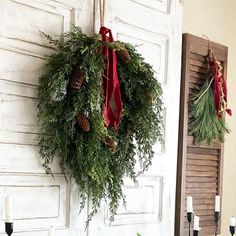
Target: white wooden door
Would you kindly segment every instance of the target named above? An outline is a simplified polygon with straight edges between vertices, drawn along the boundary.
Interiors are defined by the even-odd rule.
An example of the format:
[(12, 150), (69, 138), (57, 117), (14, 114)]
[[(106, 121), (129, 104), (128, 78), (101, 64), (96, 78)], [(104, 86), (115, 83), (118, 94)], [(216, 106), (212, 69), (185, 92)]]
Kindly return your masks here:
[[(158, 144), (155, 147), (155, 156), (152, 166), (147, 173), (139, 178), (139, 186), (135, 186), (131, 181), (126, 180), (124, 190), (126, 194), (127, 208), (125, 209), (121, 206), (113, 223), (109, 224), (106, 205), (101, 209), (100, 214), (91, 224), (89, 230), (89, 236), (136, 236), (137, 232), (144, 236), (174, 236), (174, 230), (175, 191), (176, 179), (177, 148), (178, 136), (179, 99), (180, 81), (181, 43), (182, 7), (179, 0), (111, 0), (107, 1), (105, 25), (111, 28), (116, 39), (132, 43), (137, 46), (138, 51), (145, 57), (146, 61), (152, 64), (157, 73), (157, 79), (162, 83), (164, 94), (165, 111), (163, 115), (165, 120), (165, 125), (164, 129), (165, 137), (165, 149), (161, 148)], [(95, 23), (97, 31), (99, 27), (98, 19)], [(99, 14), (97, 10), (97, 20)]]
[(0, 235), (4, 235), (4, 222), (3, 201), (5, 193), (11, 194), (13, 200), (14, 230), (18, 236), (46, 236), (48, 228), (52, 225), (56, 228), (56, 236), (72, 236), (84, 234), (84, 224), (86, 217), (86, 211), (79, 218), (78, 191), (75, 184), (66, 181), (59, 173), (57, 163), (54, 168), (55, 180), (46, 175), (41, 165), (37, 144), (38, 140), (37, 113), (37, 85), (41, 67), (45, 59), (45, 55), (54, 52), (48, 43), (41, 35), (40, 31), (53, 35), (58, 35), (70, 29), (72, 24), (79, 25), (88, 33), (92, 32), (93, 20), (92, 11), (93, 0), (0, 0)]
[[(54, 172), (56, 172), (55, 180), (45, 174), (41, 164), (37, 146), (38, 138), (37, 117), (37, 86), (41, 68), (46, 55), (54, 51), (38, 31), (58, 35), (70, 29), (72, 24), (81, 26), (86, 33), (91, 33), (93, 29), (93, 0), (0, 0), (0, 235), (4, 235), (4, 229), (3, 196), (8, 193), (12, 195), (14, 206), (14, 228), (18, 236), (46, 236), (48, 227), (52, 225), (56, 227), (56, 236), (85, 236), (112, 236), (135, 236), (138, 231), (143, 236), (157, 235), (162, 236), (173, 236), (174, 219), (176, 166), (177, 154), (177, 143), (180, 73), (181, 23), (181, 5), (178, 0), (108, 0), (107, 10), (106, 25), (112, 28), (115, 37), (138, 45), (138, 49), (153, 66), (157, 72), (157, 79), (162, 82), (164, 91), (165, 109), (165, 138), (166, 148), (162, 149), (159, 145), (155, 146), (156, 155), (152, 166), (149, 171), (139, 178), (139, 186), (135, 186), (128, 179), (124, 187), (127, 197), (127, 209), (120, 208), (114, 222), (110, 226), (105, 203), (97, 217), (91, 222), (88, 232), (83, 231), (87, 213), (86, 210), (78, 217), (78, 193), (75, 183), (65, 181), (64, 177), (59, 174), (58, 166), (55, 162)], [(97, 29), (98, 29), (98, 22), (94, 21)]]

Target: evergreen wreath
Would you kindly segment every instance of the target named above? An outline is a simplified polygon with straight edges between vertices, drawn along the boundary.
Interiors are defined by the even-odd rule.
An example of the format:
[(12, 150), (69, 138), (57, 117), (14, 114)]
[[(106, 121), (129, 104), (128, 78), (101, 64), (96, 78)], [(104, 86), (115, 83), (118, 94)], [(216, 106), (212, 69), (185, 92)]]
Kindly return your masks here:
[[(101, 36), (97, 34), (90, 36), (84, 35), (79, 27), (74, 27), (72, 31), (63, 34), (63, 41), (55, 40), (50, 35), (45, 35), (49, 41), (58, 50), (47, 58), (44, 68), (44, 72), (40, 79), (38, 92), (39, 98), (39, 107), (40, 139), (39, 144), (40, 152), (46, 172), (53, 175), (50, 165), (55, 158), (59, 158), (60, 167), (63, 174), (71, 173), (79, 187), (81, 198), (81, 210), (85, 205), (85, 200), (88, 195), (92, 201), (92, 209), (88, 217), (88, 222), (96, 213), (103, 198), (109, 202), (110, 219), (113, 220), (120, 201), (126, 199), (122, 190), (124, 176), (128, 176), (135, 182), (138, 175), (149, 167), (154, 154), (152, 147), (158, 139), (162, 143), (162, 128), (163, 123), (162, 112), (162, 91), (160, 83), (156, 79), (152, 66), (145, 62), (141, 55), (130, 44), (122, 42), (106, 43), (101, 40)], [(102, 111), (103, 102), (102, 81), (106, 63), (102, 50), (105, 46), (115, 49), (118, 57), (117, 68), (123, 105), (122, 117), (118, 132), (112, 127), (105, 127)], [(135, 169), (138, 162), (141, 168), (141, 172), (136, 173)]]

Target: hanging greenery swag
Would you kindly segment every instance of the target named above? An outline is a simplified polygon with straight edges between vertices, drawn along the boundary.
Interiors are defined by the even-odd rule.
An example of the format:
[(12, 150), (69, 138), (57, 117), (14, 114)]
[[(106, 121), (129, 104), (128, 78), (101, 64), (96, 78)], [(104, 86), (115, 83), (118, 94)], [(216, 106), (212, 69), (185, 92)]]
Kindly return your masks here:
[(219, 142), (223, 142), (224, 140), (225, 133), (229, 133), (229, 130), (225, 121), (225, 117), (227, 112), (231, 117), (232, 111), (228, 108), (227, 101), (227, 91), (226, 82), (224, 76), (224, 68), (221, 62), (217, 60), (212, 50), (213, 49), (209, 49), (206, 59), (208, 61), (209, 69), (208, 76), (205, 81), (201, 87), (197, 88), (197, 92), (191, 96), (190, 100), (189, 109), (190, 113), (189, 128), (189, 133), (194, 136), (195, 142), (198, 143), (205, 141), (210, 144), (215, 140)]
[[(88, 36), (82, 33), (80, 27), (74, 27), (72, 31), (64, 34), (63, 41), (55, 40), (50, 35), (45, 35), (49, 42), (58, 50), (47, 58), (43, 74), (40, 80), (38, 93), (39, 97), (38, 114), (40, 125), (40, 140), (39, 145), (44, 167), (49, 174), (53, 174), (50, 165), (55, 158), (59, 158), (60, 165), (62, 173), (68, 173), (72, 175), (79, 187), (81, 198), (81, 210), (85, 205), (86, 199), (89, 195), (92, 202), (92, 209), (88, 217), (88, 221), (92, 218), (99, 208), (102, 199), (106, 199), (109, 205), (110, 214), (112, 221), (120, 201), (125, 198), (122, 189), (124, 175), (136, 181), (137, 174), (135, 170), (138, 162), (141, 168), (140, 173), (146, 170), (150, 165), (154, 154), (152, 146), (158, 140), (162, 142), (162, 91), (160, 83), (156, 79), (152, 66), (145, 62), (141, 55), (130, 44), (122, 42), (104, 42), (99, 34)], [(105, 47), (116, 51), (118, 57), (117, 62), (117, 69), (123, 106), (121, 121), (117, 131), (111, 126), (105, 124), (103, 111), (104, 105), (104, 92), (102, 88), (107, 60), (103, 53)]]

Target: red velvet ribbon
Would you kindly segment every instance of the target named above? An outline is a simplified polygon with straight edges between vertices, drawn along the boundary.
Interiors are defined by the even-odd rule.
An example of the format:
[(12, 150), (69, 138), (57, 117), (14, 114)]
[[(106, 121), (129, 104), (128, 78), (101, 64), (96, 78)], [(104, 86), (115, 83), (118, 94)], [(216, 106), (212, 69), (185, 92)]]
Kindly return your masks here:
[(210, 61), (209, 64), (212, 69), (213, 67), (213, 71), (215, 72), (213, 84), (214, 94), (214, 100), (216, 109), (219, 119), (221, 119), (225, 111), (231, 116), (232, 115), (232, 111), (228, 108), (227, 107), (227, 89), (226, 82), (224, 78), (223, 74), (219, 73), (219, 66), (217, 62), (218, 61)]
[[(121, 97), (120, 88), (117, 72), (117, 59), (115, 50), (112, 49), (105, 45), (104, 50), (104, 54), (106, 58), (106, 67), (103, 78), (103, 91), (105, 99), (104, 109), (103, 114), (105, 119), (105, 123), (108, 128), (109, 125), (114, 126), (115, 130), (118, 131), (118, 127), (120, 122), (122, 110), (123, 108)], [(107, 44), (110, 42), (114, 42), (114, 41), (111, 30), (107, 28), (102, 26), (99, 32), (102, 36), (102, 40)]]

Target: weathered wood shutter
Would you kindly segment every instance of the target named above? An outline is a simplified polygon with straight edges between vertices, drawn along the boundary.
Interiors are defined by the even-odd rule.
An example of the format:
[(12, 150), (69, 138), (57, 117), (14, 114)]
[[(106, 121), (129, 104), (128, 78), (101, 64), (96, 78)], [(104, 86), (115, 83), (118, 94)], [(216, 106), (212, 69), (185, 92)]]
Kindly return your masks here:
[[(223, 145), (219, 143), (215, 142), (210, 145), (202, 143), (203, 144), (194, 144), (193, 137), (188, 134), (188, 106), (190, 94), (193, 92), (193, 88), (202, 84), (206, 78), (208, 70), (208, 65), (206, 61), (206, 57), (208, 49), (208, 41), (204, 39), (188, 34), (183, 34), (182, 66), (181, 96), (180, 109), (179, 137), (178, 156), (178, 165), (176, 199), (175, 236), (181, 236), (188, 235), (186, 231), (188, 226), (186, 216), (186, 199), (187, 195), (191, 195), (193, 198), (194, 213), (200, 217), (200, 227), (202, 227), (201, 236), (213, 235), (215, 231), (214, 212), (216, 194), (221, 195), (222, 183), (222, 171)], [(213, 50), (215, 55), (218, 60), (223, 61), (225, 77), (226, 79), (227, 59), (227, 47), (216, 43), (210, 42), (210, 46)]]

